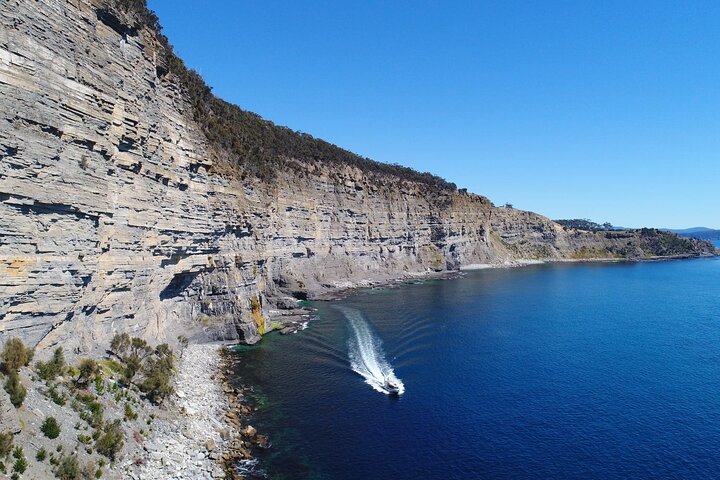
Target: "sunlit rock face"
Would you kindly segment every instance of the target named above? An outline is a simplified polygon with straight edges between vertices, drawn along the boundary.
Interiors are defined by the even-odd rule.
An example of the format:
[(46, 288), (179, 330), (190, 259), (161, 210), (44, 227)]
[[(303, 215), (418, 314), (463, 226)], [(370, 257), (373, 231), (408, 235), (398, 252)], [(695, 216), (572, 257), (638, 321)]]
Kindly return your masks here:
[[(158, 60), (158, 40), (151, 31), (132, 29), (90, 0), (9, 0), (0, 5), (0, 329), (2, 339), (18, 336), (42, 350), (62, 342), (67, 351), (86, 352), (105, 347), (114, 333), (125, 331), (154, 340), (173, 342), (180, 334), (199, 340), (229, 339), (253, 343), (272, 327), (267, 314), (292, 304), (288, 297), (311, 298), (332, 290), (426, 272), (454, 270), (470, 264), (499, 264), (524, 259), (585, 258), (595, 256), (641, 257), (653, 252), (637, 233), (607, 234), (568, 230), (537, 214), (495, 207), (484, 197), (465, 193), (433, 190), (424, 185), (370, 174), (354, 167), (305, 164), (278, 173), (271, 184), (214, 171), (216, 154), (196, 124), (179, 84)], [(709, 253), (704, 244), (689, 242), (687, 254)]]

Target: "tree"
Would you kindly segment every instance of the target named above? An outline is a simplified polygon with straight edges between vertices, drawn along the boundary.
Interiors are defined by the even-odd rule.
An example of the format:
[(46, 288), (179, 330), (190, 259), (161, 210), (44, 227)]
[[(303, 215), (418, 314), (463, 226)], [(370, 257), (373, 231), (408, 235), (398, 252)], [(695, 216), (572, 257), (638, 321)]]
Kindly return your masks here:
[(62, 347), (58, 347), (54, 352), (52, 359), (47, 362), (37, 362), (36, 366), (38, 374), (43, 380), (53, 380), (64, 371), (66, 364), (63, 349)]
[(77, 456), (73, 454), (69, 456), (63, 457), (58, 466), (55, 472), (56, 477), (61, 480), (80, 480), (80, 468)]
[(14, 337), (6, 342), (2, 356), (3, 362), (2, 366), (4, 371), (8, 374), (18, 371), (20, 367), (28, 365), (32, 359), (33, 355), (33, 351), (25, 346), (20, 338)]
[(146, 341), (133, 336), (128, 354), (125, 359), (126, 366), (125, 371), (125, 376), (127, 383), (131, 382), (134, 377), (141, 368), (145, 359), (152, 353), (152, 349), (148, 345)]
[(144, 361), (149, 355), (153, 353), (153, 349), (149, 346), (145, 340), (135, 337), (131, 337), (126, 333), (115, 335), (111, 343), (111, 351), (124, 365), (124, 381), (129, 384), (141, 369)]
[(130, 346), (131, 342), (130, 336), (126, 332), (121, 334), (116, 334), (111, 342), (111, 350), (119, 359), (124, 360), (124, 356)]
[(13, 456), (16, 460), (13, 467), (13, 472), (20, 474), (24, 473), (27, 468), (28, 464), (26, 459), (24, 455), (23, 448), (17, 445), (13, 452)]
[(20, 380), (19, 375), (16, 371), (12, 371), (9, 375), (6, 381), (5, 386), (5, 391), (9, 394), (11, 403), (17, 408), (21, 406), (26, 396), (27, 392), (25, 388), (22, 384)]
[(120, 424), (120, 420), (114, 420), (116, 421), (106, 423), (103, 433), (97, 438), (95, 445), (96, 450), (101, 454), (114, 461), (117, 454), (123, 447), (124, 437)]
[(91, 380), (99, 373), (100, 369), (96, 361), (92, 359), (86, 359), (81, 360), (78, 368), (79, 372), (76, 382), (77, 386), (86, 387)]
[(13, 441), (15, 436), (10, 432), (0, 433), (0, 459), (4, 459), (8, 457), (12, 450)]
[(54, 439), (58, 437), (61, 430), (59, 425), (57, 421), (54, 417), (50, 416), (46, 418), (41, 427), (41, 430), (46, 437), (50, 439)]
[(167, 344), (161, 344), (156, 347), (153, 358), (148, 359), (143, 370), (144, 375), (144, 379), (140, 386), (141, 390), (147, 394), (149, 399), (158, 404), (174, 391), (171, 385), (171, 380), (174, 368), (174, 356), (172, 351)]

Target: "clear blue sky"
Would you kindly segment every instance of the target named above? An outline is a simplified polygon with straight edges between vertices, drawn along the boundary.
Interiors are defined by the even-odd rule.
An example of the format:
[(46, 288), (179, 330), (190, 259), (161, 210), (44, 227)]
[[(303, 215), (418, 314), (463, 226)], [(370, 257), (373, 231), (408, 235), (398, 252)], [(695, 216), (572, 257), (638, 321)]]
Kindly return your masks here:
[(149, 6), (158, 13), (166, 34), (188, 66), (199, 71), (218, 96), (282, 125), (318, 136), (366, 157), (436, 173), (499, 204), (507, 202), (555, 218), (588, 218), (623, 226), (720, 227), (720, 1), (467, 1), (241, 1), (149, 0)]

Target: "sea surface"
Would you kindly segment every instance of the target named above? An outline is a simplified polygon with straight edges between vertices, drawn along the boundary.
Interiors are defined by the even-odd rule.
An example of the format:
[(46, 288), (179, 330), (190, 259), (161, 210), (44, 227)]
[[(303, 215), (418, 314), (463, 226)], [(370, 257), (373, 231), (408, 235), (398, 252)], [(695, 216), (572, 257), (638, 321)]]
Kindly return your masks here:
[[(311, 303), (319, 318), (295, 335), (270, 334), (257, 346), (239, 349), (238, 382), (254, 386), (259, 409), (250, 422), (270, 437), (273, 447), (259, 456), (260, 465), (269, 479), (720, 479), (720, 258), (641, 263), (548, 265), (469, 272), (464, 278), (422, 282), (391, 288), (364, 291), (340, 301)], [(395, 375), (405, 391), (397, 397), (383, 392), (384, 376)]]

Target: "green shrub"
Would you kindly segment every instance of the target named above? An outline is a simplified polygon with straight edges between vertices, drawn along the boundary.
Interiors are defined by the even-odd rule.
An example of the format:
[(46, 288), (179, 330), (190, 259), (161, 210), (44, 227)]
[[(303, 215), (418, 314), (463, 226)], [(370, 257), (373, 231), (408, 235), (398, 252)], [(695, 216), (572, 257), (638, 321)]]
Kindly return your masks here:
[(32, 349), (26, 348), (21, 339), (15, 337), (8, 340), (5, 344), (2, 356), (2, 368), (5, 373), (10, 374), (18, 371), (20, 367), (28, 365), (32, 359), (33, 355)]
[[(233, 159), (233, 165), (243, 176), (251, 175), (265, 181), (272, 180), (277, 172), (287, 168), (306, 169), (308, 164), (333, 165), (354, 167), (371, 174), (420, 183), (435, 191), (455, 190), (457, 186), (429, 173), (421, 173), (407, 167), (381, 163), (365, 158), (307, 134), (277, 125), (237, 106), (218, 98), (197, 72), (188, 68), (174, 52), (167, 38), (162, 32), (157, 16), (147, 8), (146, 2), (138, 0), (109, 0), (109, 4), (116, 9), (131, 13), (138, 27), (146, 26), (155, 32), (160, 46), (157, 52), (157, 75), (161, 78), (169, 74), (178, 82), (190, 106), (187, 115), (199, 126), (213, 148), (223, 158)], [(290, 158), (299, 160), (295, 162), (284, 160)]]
[(62, 458), (55, 471), (55, 476), (61, 480), (79, 480), (81, 475), (79, 462), (75, 454)]
[(9, 394), (11, 403), (17, 408), (21, 406), (26, 396), (27, 392), (25, 388), (22, 384), (20, 380), (19, 375), (16, 371), (11, 371), (6, 381), (5, 386), (5, 391)]
[(117, 421), (107, 423), (102, 434), (97, 440), (95, 446), (96, 450), (102, 455), (114, 461), (117, 454), (122, 448), (124, 443), (124, 436), (118, 419)]
[(41, 430), (46, 437), (52, 439), (56, 439), (59, 435), (61, 430), (59, 425), (57, 421), (54, 417), (50, 416), (46, 418), (41, 427)]
[(94, 395), (90, 394), (78, 394), (76, 398), (78, 401), (82, 402), (83, 407), (79, 407), (77, 411), (80, 411), (80, 418), (85, 421), (94, 428), (100, 428), (103, 423), (103, 419), (104, 407), (99, 403)]
[(13, 450), (13, 456), (16, 460), (13, 467), (13, 472), (20, 474), (24, 473), (28, 465), (22, 447), (18, 446)]
[(38, 374), (40, 378), (47, 381), (54, 380), (57, 376), (62, 374), (65, 368), (66, 364), (62, 347), (58, 347), (54, 352), (53, 358), (47, 362), (37, 362), (36, 366)]
[(78, 367), (79, 372), (76, 381), (76, 385), (83, 387), (87, 386), (91, 380), (93, 380), (98, 373), (100, 369), (96, 361), (92, 359), (82, 359)]
[(63, 394), (58, 393), (56, 387), (54, 386), (49, 389), (49, 395), (52, 401), (56, 404), (60, 406), (64, 406), (66, 403), (66, 396)]
[(103, 394), (105, 390), (105, 383), (103, 379), (101, 374), (97, 374), (95, 377), (94, 381), (96, 393), (99, 395)]
[(124, 416), (125, 420), (133, 420), (137, 419), (138, 415), (137, 414), (132, 408), (129, 403), (125, 403), (124, 408)]
[(92, 437), (88, 435), (83, 434), (79, 434), (77, 437), (78, 441), (82, 443), (87, 445), (91, 443), (92, 441)]
[(0, 433), (0, 459), (4, 459), (8, 457), (11, 452), (14, 439), (14, 435), (10, 432)]
[(174, 356), (172, 351), (167, 344), (162, 344), (156, 347), (154, 358), (148, 359), (143, 370), (144, 375), (144, 379), (139, 388), (147, 394), (148, 398), (155, 403), (160, 403), (174, 391), (171, 385), (171, 380), (174, 369)]
[(35, 457), (38, 462), (43, 462), (47, 457), (47, 452), (45, 448), (41, 448), (36, 454), (36, 457)]
[(20, 474), (24, 473), (27, 468), (28, 464), (26, 459), (24, 456), (16, 460), (13, 466), (13, 472), (18, 472), (16, 473)]

